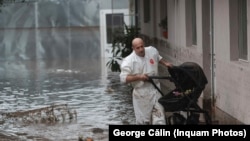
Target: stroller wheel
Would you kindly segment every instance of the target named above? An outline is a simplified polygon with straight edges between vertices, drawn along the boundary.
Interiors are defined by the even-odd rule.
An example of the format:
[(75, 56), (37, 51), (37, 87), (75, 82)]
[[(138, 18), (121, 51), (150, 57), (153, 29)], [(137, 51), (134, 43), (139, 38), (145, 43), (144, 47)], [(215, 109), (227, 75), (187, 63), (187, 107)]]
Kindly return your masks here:
[(186, 122), (186, 118), (182, 115), (178, 113), (173, 113), (172, 115), (167, 118), (167, 123), (170, 125), (184, 125)]
[(199, 124), (199, 120), (200, 114), (195, 113), (191, 113), (191, 115), (187, 117), (187, 124)]

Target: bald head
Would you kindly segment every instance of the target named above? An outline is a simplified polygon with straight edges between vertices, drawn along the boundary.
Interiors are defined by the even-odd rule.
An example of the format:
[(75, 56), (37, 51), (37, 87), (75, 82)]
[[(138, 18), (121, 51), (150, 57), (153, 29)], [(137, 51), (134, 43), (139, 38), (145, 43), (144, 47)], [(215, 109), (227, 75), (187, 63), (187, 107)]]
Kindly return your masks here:
[(145, 55), (144, 43), (142, 39), (140, 38), (136, 38), (134, 39), (133, 39), (132, 43), (132, 47), (135, 52), (138, 56), (144, 57)]
[(140, 38), (134, 38), (132, 42), (132, 46), (134, 47), (139, 44), (144, 44), (142, 39)]

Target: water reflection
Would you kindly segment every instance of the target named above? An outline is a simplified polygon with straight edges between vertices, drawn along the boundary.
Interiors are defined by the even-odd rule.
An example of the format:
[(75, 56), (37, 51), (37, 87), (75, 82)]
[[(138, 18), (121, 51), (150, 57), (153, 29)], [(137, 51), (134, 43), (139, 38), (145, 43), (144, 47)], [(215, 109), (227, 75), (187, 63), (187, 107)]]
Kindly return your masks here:
[(0, 125), (0, 129), (10, 132), (15, 133), (23, 132), (33, 136), (42, 136), (53, 140), (64, 139), (75, 139), (80, 135), (90, 136), (95, 134), (93, 129), (101, 129), (103, 138), (107, 138), (108, 126), (110, 124), (134, 124), (134, 116), (130, 91), (127, 86), (121, 85), (117, 73), (110, 73), (107, 80), (103, 81), (100, 70), (100, 61), (96, 60), (92, 60), (92, 66), (87, 70), (75, 69), (67, 70), (54, 66), (42, 71), (33, 70), (31, 69), (27, 70), (26, 74), (22, 75), (22, 71), (17, 71), (15, 75), (1, 76), (0, 83), (0, 88), (1, 94), (0, 96), (1, 112), (11, 112), (21, 110), (21, 111), (39, 108), (49, 105), (59, 103), (67, 103), (69, 106), (77, 111), (77, 121), (60, 122), (54, 125), (34, 124), (27, 126), (14, 125), (10, 123), (7, 123)]

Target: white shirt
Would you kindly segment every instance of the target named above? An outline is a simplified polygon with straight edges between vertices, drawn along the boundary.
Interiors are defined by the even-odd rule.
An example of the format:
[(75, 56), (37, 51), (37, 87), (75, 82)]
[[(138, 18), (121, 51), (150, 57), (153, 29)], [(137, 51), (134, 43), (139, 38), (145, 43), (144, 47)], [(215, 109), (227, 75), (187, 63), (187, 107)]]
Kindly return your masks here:
[[(145, 47), (145, 56), (143, 57), (138, 56), (134, 51), (128, 56), (125, 58), (124, 59), (121, 65), (121, 70), (120, 79), (123, 84), (124, 82), (125, 84), (127, 75), (144, 74), (148, 74), (149, 76), (153, 76), (158, 75), (158, 63), (162, 58), (159, 54), (155, 47), (149, 46), (150, 47)], [(135, 88), (137, 84), (137, 83), (141, 83), (139, 82), (133, 82), (131, 83)]]
[[(131, 83), (134, 89), (133, 90), (133, 104), (135, 112), (136, 119), (136, 123), (139, 124), (151, 123), (156, 124), (165, 124), (164, 110), (162, 106), (158, 103), (158, 99), (162, 96), (161, 95), (158, 91), (151, 83), (142, 81), (135, 81)], [(159, 62), (162, 58), (159, 54), (155, 47), (149, 46), (150, 47), (145, 47), (145, 56), (143, 57), (138, 56), (134, 51), (128, 56), (124, 59), (121, 65), (121, 69), (120, 78), (121, 82), (124, 83), (126, 82), (126, 78), (128, 75), (143, 74), (148, 74), (148, 76), (153, 76), (158, 75), (158, 66)], [(154, 107), (155, 107), (163, 114), (159, 117), (157, 117), (152, 119), (152, 112)], [(160, 84), (157, 80), (156, 84), (160, 89)]]

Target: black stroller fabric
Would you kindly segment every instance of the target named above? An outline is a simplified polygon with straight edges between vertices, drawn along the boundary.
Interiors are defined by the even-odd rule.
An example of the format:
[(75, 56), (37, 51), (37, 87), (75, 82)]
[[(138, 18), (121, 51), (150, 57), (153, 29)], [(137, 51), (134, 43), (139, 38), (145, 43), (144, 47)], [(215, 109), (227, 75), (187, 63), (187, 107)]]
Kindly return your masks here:
[(191, 62), (186, 62), (178, 66), (172, 66), (174, 67), (168, 69), (169, 73), (171, 76), (171, 81), (173, 81), (176, 87), (176, 88), (163, 96), (159, 99), (159, 104), (160, 102), (163, 106), (165, 110), (170, 112), (183, 110), (188, 108), (197, 107), (194, 103), (196, 103), (201, 94), (205, 87), (208, 82), (206, 77), (202, 69), (197, 63)]
[[(175, 66), (171, 68), (168, 69), (169, 72), (172, 78), (176, 81), (175, 84), (178, 85), (184, 89), (187, 89), (191, 87), (197, 87), (203, 90), (208, 82), (206, 77), (202, 69), (197, 63), (191, 62), (185, 62), (179, 66)], [(190, 83), (191, 82), (193, 83)]]

